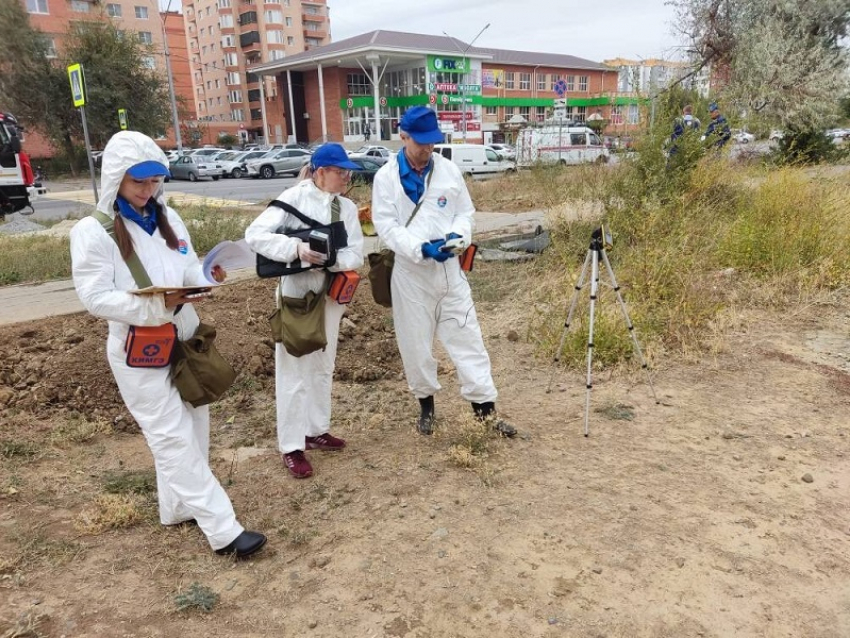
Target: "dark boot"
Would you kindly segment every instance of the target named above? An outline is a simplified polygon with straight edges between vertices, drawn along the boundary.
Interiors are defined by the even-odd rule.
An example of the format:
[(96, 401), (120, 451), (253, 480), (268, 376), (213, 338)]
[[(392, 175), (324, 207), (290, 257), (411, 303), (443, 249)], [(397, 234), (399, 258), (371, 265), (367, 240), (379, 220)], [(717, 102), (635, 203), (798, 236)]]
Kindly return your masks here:
[(494, 402), (490, 402), (478, 403), (472, 402), (472, 407), (477, 417), (481, 420), (492, 425), (493, 429), (497, 431), (502, 436), (509, 438), (514, 437), (517, 432), (515, 428), (498, 417), (495, 408)]
[(419, 433), (425, 435), (431, 435), (433, 432), (433, 425), (435, 417), (434, 402), (433, 395), (419, 400), (421, 411), (417, 425)]

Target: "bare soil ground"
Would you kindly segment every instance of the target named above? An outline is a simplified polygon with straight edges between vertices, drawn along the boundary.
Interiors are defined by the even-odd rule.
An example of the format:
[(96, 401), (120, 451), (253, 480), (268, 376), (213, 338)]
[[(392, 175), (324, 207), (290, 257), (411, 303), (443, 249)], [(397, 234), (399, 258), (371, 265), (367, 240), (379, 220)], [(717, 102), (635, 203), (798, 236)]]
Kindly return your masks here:
[[(793, 313), (752, 312), (725, 339), (721, 353), (695, 361), (654, 360), (654, 379), (661, 405), (656, 405), (640, 369), (597, 374), (588, 439), (583, 436), (584, 374), (559, 370), (553, 393), (546, 393), (552, 363), (534, 356), (515, 308), (524, 301), (514, 285), (530, 274), (529, 265), (476, 265), (474, 291), (496, 272), (512, 283), (478, 302), (479, 312), (500, 392), (499, 409), (522, 433), (511, 441), (477, 433), (457, 392), (451, 362), (442, 354), (444, 390), (437, 398), (439, 431), (428, 439), (412, 428), (417, 405), (406, 389), (388, 311), (372, 304), (367, 284), (362, 285), (343, 328), (334, 392), (335, 433), (349, 440), (343, 453), (310, 453), (316, 475), (306, 482), (290, 479), (276, 452), (272, 354), (265, 321), (272, 305), (272, 282), (245, 282), (221, 290), (199, 312), (219, 329), (221, 348), (241, 373), (234, 388), (212, 411), (212, 463), (245, 526), (267, 532), (270, 544), (254, 561), (236, 562), (213, 555), (197, 527), (163, 528), (157, 522), (151, 457), (137, 428), (123, 407), (104, 358), (105, 323), (80, 315), (0, 328), (0, 636), (101, 637), (484, 637), (782, 637), (841, 638), (850, 635), (850, 442), (847, 312), (844, 306)], [(194, 606), (180, 612), (174, 598), (195, 582), (220, 596), (208, 614)], [(141, 496), (122, 512), (103, 504), (116, 479), (135, 480)]]

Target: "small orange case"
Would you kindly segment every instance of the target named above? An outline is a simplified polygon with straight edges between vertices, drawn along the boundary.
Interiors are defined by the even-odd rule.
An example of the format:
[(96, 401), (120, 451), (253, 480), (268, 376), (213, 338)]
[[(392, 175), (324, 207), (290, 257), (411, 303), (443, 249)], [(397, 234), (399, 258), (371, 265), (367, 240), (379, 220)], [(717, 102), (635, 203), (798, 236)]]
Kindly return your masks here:
[(360, 280), (359, 274), (355, 271), (343, 271), (335, 273), (332, 280), (327, 294), (338, 303), (343, 304), (348, 304), (352, 300)]
[(470, 244), (459, 257), (461, 269), (466, 272), (472, 271), (474, 263), (474, 259), (478, 248), (476, 244)]
[(129, 367), (154, 368), (163, 368), (170, 364), (174, 346), (177, 339), (177, 332), (176, 327), (172, 322), (158, 326), (130, 326), (125, 345), (125, 350), (127, 354), (126, 362)]

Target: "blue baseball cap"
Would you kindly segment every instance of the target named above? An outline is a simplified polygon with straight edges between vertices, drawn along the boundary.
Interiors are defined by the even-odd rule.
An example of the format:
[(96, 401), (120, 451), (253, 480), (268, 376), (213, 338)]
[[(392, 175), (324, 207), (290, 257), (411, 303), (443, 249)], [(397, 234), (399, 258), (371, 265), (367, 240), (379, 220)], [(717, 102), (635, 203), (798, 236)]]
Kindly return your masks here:
[(148, 160), (136, 164), (130, 167), (126, 172), (135, 179), (144, 179), (161, 176), (170, 176), (170, 172), (167, 166), (159, 162), (152, 160)]
[(434, 144), (444, 142), (444, 134), (440, 131), (436, 114), (434, 111), (424, 106), (416, 106), (407, 110), (402, 117), (399, 123), (399, 128), (406, 133), (418, 144)]
[(711, 102), (708, 106), (709, 111), (717, 111), (719, 110), (718, 106), (716, 102)]
[(361, 167), (349, 160), (348, 156), (344, 148), (340, 144), (332, 143), (326, 143), (319, 147), (313, 154), (311, 158), (311, 166), (313, 170), (324, 167), (337, 167), (345, 169), (355, 170)]

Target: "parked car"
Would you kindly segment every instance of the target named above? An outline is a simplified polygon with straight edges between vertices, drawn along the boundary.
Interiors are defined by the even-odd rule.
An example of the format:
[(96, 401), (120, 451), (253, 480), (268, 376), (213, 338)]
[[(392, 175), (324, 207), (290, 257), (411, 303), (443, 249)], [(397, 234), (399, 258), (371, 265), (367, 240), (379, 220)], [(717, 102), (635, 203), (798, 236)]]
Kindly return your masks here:
[(433, 151), (442, 155), (456, 164), (464, 174), (481, 174), (507, 172), (516, 171), (516, 164), (512, 161), (506, 160), (495, 151), (480, 144), (436, 144)]
[(170, 163), (171, 179), (185, 179), (193, 182), (202, 177), (209, 177), (216, 181), (224, 175), (224, 168), (219, 164), (202, 157), (197, 157), (193, 155), (184, 155)]
[(506, 159), (511, 160), (515, 160), (516, 156), (516, 150), (514, 147), (507, 144), (498, 143), (494, 143), (487, 146), (493, 149), (499, 154)]
[(351, 185), (361, 184), (369, 184), (373, 183), (375, 175), (382, 165), (376, 158), (368, 157), (351, 157), (350, 161), (358, 165), (359, 169), (352, 169)]
[(365, 145), (354, 151), (349, 152), (348, 154), (350, 158), (368, 158), (380, 164), (384, 164), (393, 156), (394, 152), (387, 147), (375, 145)]
[(738, 130), (733, 132), (732, 138), (738, 143), (747, 144), (755, 141), (755, 136), (747, 131)]
[(241, 157), (245, 153), (240, 151), (226, 151), (213, 155), (208, 159), (222, 166), (224, 170), (224, 177), (240, 178), (248, 173), (242, 166)]
[(269, 179), (278, 174), (288, 174), (295, 176), (300, 172), (301, 168), (310, 161), (311, 153), (303, 149), (282, 149), (271, 155), (246, 162), (247, 174), (254, 179), (258, 177)]

